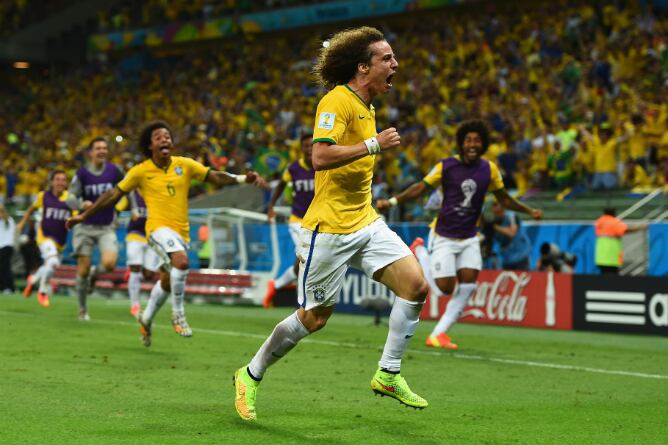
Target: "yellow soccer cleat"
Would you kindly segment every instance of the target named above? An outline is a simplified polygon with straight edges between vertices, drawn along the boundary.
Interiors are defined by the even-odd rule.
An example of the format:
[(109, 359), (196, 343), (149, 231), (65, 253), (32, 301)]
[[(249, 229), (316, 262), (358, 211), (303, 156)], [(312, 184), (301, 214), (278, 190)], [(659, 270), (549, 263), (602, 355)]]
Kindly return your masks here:
[(248, 421), (253, 421), (257, 419), (255, 406), (256, 392), (260, 382), (255, 380), (250, 377), (245, 366), (237, 370), (234, 375), (233, 380), (235, 388), (235, 407), (237, 412), (242, 419)]
[(392, 397), (404, 405), (418, 409), (423, 409), (428, 406), (428, 402), (423, 398), (412, 391), (403, 377), (399, 374), (392, 374), (383, 371), (379, 368), (371, 381), (371, 388), (375, 394)]

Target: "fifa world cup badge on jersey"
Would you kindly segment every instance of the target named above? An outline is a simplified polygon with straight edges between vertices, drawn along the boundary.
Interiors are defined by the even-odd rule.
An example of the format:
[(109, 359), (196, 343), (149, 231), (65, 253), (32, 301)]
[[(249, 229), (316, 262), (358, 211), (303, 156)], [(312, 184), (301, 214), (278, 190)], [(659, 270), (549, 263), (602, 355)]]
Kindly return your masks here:
[(335, 120), (336, 113), (324, 112), (323, 111), (320, 115), (318, 123), (318, 128), (322, 129), (329, 130), (333, 129)]
[(320, 286), (314, 289), (314, 298), (316, 302), (320, 302), (324, 301), (326, 293), (324, 287)]
[(183, 174), (183, 170), (181, 166), (177, 166), (175, 169), (175, 171), (176, 175), (181, 176)]

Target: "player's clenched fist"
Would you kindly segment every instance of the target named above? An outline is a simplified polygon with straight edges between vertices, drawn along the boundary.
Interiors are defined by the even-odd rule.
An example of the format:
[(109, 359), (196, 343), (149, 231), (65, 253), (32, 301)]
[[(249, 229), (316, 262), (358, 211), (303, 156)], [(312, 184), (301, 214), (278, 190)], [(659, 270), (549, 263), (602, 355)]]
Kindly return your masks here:
[(394, 148), (400, 145), (400, 136), (398, 132), (395, 127), (391, 127), (384, 130), (377, 135), (376, 138), (380, 146), (381, 150), (385, 150)]

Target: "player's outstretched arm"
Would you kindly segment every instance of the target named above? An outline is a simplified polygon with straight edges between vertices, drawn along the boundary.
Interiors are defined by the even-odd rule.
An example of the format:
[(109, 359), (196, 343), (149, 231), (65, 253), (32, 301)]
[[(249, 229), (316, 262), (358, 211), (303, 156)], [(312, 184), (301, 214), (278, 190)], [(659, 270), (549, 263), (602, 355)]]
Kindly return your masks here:
[(66, 222), (66, 226), (69, 230), (76, 225), (84, 221), (89, 217), (95, 214), (99, 211), (116, 203), (124, 194), (119, 188), (115, 188), (110, 190), (109, 190), (103, 194), (89, 207), (81, 213), (68, 219)]
[(287, 184), (285, 181), (281, 180), (280, 181), (274, 190), (267, 208), (267, 213), (268, 221), (271, 222), (275, 220), (275, 214), (274, 207), (279, 198), (282, 194)]
[(26, 211), (23, 216), (22, 218), (16, 226), (15, 230), (18, 235), (22, 232), (25, 225), (30, 219), (35, 210), (34, 206), (31, 205)]
[(242, 183), (251, 184), (264, 189), (268, 189), (269, 187), (266, 181), (258, 174), (256, 172), (250, 171), (243, 175), (235, 175), (223, 171), (211, 170), (207, 176), (206, 181), (207, 182), (220, 187), (222, 186)]
[(493, 192), (497, 200), (504, 208), (516, 211), (522, 212), (532, 217), (533, 219), (538, 220), (542, 219), (543, 214), (542, 210), (533, 208), (528, 206), (509, 195), (506, 189), (500, 189)]
[(378, 199), (376, 203), (378, 210), (384, 210), (397, 205), (403, 202), (413, 200), (423, 195), (428, 189), (427, 185), (422, 181), (413, 184), (399, 194), (389, 199)]
[(400, 136), (395, 128), (388, 128), (377, 135), (355, 145), (347, 146), (331, 144), (324, 142), (317, 142), (313, 144), (312, 161), (315, 171), (334, 169), (348, 164), (356, 160), (369, 155), (377, 154), (383, 151), (394, 148), (400, 145)]

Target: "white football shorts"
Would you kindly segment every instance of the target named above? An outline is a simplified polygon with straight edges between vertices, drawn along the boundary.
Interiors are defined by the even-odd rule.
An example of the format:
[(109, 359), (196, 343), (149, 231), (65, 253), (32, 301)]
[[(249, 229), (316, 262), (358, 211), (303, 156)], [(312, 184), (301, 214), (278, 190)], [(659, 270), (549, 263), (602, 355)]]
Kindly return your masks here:
[(412, 255), (408, 247), (395, 232), (390, 229), (382, 219), (377, 220), (358, 231), (348, 234), (335, 234), (318, 232), (302, 228), (298, 248), (298, 255), (300, 262), (298, 288), (298, 300), (300, 305), (307, 310), (317, 306), (325, 307), (335, 305), (338, 301), (344, 278), (348, 266), (359, 269), (372, 279), (375, 272), (407, 256)]
[(465, 268), (481, 270), (482, 266), (482, 260), (480, 246), (480, 240), (478, 236), (464, 239), (454, 239), (441, 236), (432, 230), (429, 235), (428, 250), (430, 255), (431, 271), (434, 279), (450, 277), (455, 277), (458, 270)]

